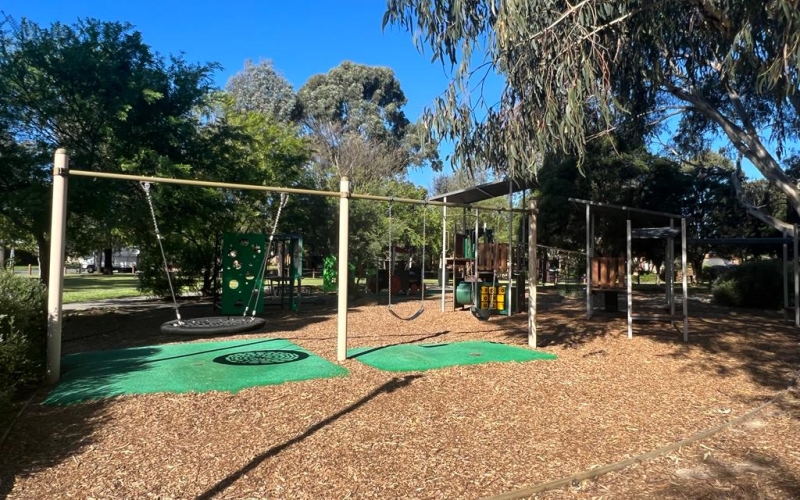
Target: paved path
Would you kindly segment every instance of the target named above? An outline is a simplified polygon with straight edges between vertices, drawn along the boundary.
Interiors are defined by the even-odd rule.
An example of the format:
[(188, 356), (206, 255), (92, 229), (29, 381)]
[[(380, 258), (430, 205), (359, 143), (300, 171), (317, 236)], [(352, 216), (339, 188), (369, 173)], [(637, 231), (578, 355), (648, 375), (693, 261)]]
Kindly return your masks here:
[[(173, 306), (172, 302), (143, 297), (131, 297), (133, 298), (109, 299), (76, 303), (63, 304), (63, 310), (68, 311), (78, 311), (99, 308), (141, 308), (164, 309), (171, 309)], [(179, 303), (179, 307), (190, 307), (200, 305), (208, 305), (212, 302), (199, 300), (192, 302), (183, 302)]]

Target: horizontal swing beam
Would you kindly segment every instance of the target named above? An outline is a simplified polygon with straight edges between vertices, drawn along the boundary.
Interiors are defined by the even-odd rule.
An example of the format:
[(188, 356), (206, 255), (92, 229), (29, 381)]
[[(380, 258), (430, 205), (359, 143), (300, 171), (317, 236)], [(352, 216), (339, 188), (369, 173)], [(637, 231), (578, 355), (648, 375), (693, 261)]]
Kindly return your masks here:
[[(295, 194), (300, 194), (341, 198), (344, 193), (337, 191), (327, 191), (306, 189), (219, 182), (134, 175), (66, 169), (62, 169), (66, 174), (76, 176), (144, 182), (219, 188), (249, 190)], [(530, 213), (531, 209), (526, 209), (499, 207), (484, 207), (468, 204), (415, 199), (411, 198), (391, 197), (354, 193), (350, 193), (347, 197), (354, 199), (361, 199), (375, 201), (382, 201), (422, 205), (454, 207), (500, 212)]]

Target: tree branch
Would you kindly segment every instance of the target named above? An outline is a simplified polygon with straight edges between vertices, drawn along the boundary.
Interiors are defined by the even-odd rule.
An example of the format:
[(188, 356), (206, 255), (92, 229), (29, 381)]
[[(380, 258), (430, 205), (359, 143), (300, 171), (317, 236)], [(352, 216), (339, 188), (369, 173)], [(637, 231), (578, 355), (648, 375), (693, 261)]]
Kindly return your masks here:
[(729, 83), (725, 83), (726, 91), (732, 103), (734, 108), (742, 123), (747, 134), (751, 136), (757, 136), (756, 130), (749, 114), (741, 101), (740, 95), (731, 87)]
[(793, 232), (793, 226), (769, 215), (760, 210), (748, 200), (740, 182), (739, 177), (741, 174), (741, 161), (742, 155), (740, 155), (736, 163), (736, 169), (731, 176), (733, 185), (735, 189), (737, 199), (744, 207), (748, 214), (781, 232)]
[(769, 182), (776, 186), (788, 197), (793, 208), (800, 214), (800, 191), (782, 169), (778, 163), (766, 149), (757, 134), (749, 134), (735, 123), (725, 116), (716, 108), (695, 92), (690, 93), (670, 83), (665, 83), (666, 89), (676, 97), (692, 104), (707, 118), (718, 124), (729, 138), (741, 156), (748, 159), (764, 176)]

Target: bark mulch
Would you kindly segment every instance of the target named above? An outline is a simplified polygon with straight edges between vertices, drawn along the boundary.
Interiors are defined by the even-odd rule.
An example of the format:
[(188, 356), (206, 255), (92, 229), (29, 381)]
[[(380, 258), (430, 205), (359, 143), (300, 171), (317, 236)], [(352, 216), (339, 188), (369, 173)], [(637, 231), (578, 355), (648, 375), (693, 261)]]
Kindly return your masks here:
[[(72, 498), (485, 498), (543, 483), (659, 449), (749, 412), (791, 384), (800, 354), (797, 331), (777, 314), (726, 310), (693, 300), (690, 306), (690, 343), (684, 344), (678, 331), (665, 323), (636, 323), (632, 340), (627, 339), (624, 316), (600, 315), (587, 322), (581, 298), (563, 298), (550, 288), (540, 297), (539, 349), (559, 356), (555, 361), (462, 366), (415, 373), (382, 372), (351, 359), (344, 363), (350, 376), (252, 388), (233, 394), (219, 392), (130, 396), (64, 407), (42, 406), (42, 393), (19, 419), (0, 453), (0, 496), (15, 499)], [(765, 498), (800, 498), (800, 405), (792, 392), (747, 421), (650, 461), (534, 496), (538, 498)], [(438, 299), (429, 299), (423, 316), (410, 323), (395, 319), (380, 305), (364, 301), (354, 305), (349, 318), (349, 347), (482, 340), (526, 346), (527, 316), (495, 317), (479, 323), (466, 311), (440, 313)], [(69, 315), (64, 328), (64, 353), (206, 339), (167, 337), (157, 327), (172, 316), (170, 309), (141, 309), (89, 311)], [(304, 308), (302, 314), (271, 310), (264, 329), (234, 338), (273, 336), (287, 339), (331, 361), (336, 361), (335, 297), (325, 305)], [(185, 307), (184, 317), (213, 315), (209, 307)], [(400, 315), (417, 310), (417, 302), (397, 305)]]

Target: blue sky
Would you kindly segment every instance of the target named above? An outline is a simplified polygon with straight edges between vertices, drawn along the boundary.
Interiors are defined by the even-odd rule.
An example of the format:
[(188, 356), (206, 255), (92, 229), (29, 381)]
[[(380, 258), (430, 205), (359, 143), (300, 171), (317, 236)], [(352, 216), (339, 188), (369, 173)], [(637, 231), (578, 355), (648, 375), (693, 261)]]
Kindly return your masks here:
[[(56, 21), (71, 23), (80, 18), (92, 17), (107, 21), (127, 21), (142, 33), (145, 42), (161, 54), (183, 54), (189, 62), (218, 62), (224, 67), (215, 75), (218, 86), (223, 87), (231, 76), (242, 69), (246, 60), (270, 59), (297, 90), (313, 75), (326, 72), (346, 60), (364, 64), (386, 66), (393, 69), (408, 99), (405, 111), (410, 120), (416, 120), (422, 112), (446, 87), (449, 81), (448, 69), (437, 63), (431, 63), (429, 55), (420, 54), (414, 46), (412, 35), (396, 27), (390, 27), (384, 32), (380, 27), (386, 4), (380, 0), (297, 0), (288, 2), (277, 0), (243, 0), (226, 4), (216, 1), (138, 0), (3, 0), (0, 11), (18, 19), (24, 16), (44, 26)], [(433, 175), (427, 168), (409, 173), (412, 181), (430, 189)], [(486, 91), (494, 95), (500, 93), (501, 81), (497, 77), (489, 80)], [(761, 177), (748, 162), (743, 166), (749, 177)], [(451, 147), (443, 143), (440, 148), (443, 159)]]
[[(92, 17), (107, 21), (126, 21), (134, 25), (148, 45), (162, 54), (182, 53), (189, 62), (219, 62), (224, 69), (216, 74), (216, 83), (222, 88), (229, 77), (242, 69), (246, 60), (271, 59), (278, 70), (298, 89), (313, 75), (327, 72), (346, 60), (364, 64), (386, 66), (393, 69), (408, 99), (405, 111), (410, 120), (416, 120), (422, 112), (447, 86), (450, 77), (440, 63), (430, 63), (430, 56), (420, 54), (413, 45), (412, 35), (395, 27), (382, 31), (381, 26), (386, 2), (373, 0), (341, 0), (337, 1), (309, 0), (282, 1), (272, 0), (241, 1), (226, 3), (206, 0), (192, 1), (160, 0), (119, 1), (97, 0), (4, 0), (0, 10), (17, 19), (24, 17), (44, 26), (56, 21), (71, 23), (80, 18)], [(413, 182), (429, 187), (432, 175), (428, 170), (411, 172)]]

